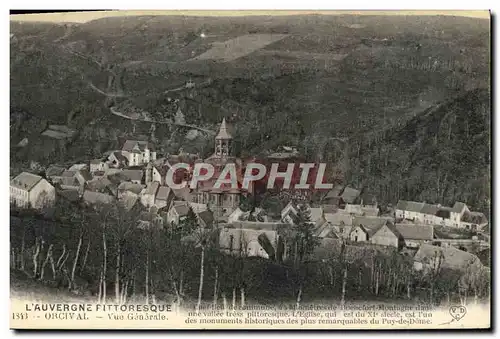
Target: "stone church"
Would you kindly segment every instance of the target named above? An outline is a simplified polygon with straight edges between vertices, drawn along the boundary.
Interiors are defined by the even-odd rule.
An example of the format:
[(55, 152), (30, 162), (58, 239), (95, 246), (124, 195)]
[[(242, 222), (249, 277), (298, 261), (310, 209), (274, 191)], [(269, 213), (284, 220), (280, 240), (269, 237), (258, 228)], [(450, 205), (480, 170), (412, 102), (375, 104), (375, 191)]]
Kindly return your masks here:
[[(215, 138), (215, 152), (209, 158), (205, 159), (205, 163), (208, 163), (214, 166), (214, 175), (211, 180), (199, 182), (196, 190), (195, 199), (197, 203), (207, 204), (210, 210), (213, 211), (215, 218), (222, 219), (228, 216), (239, 206), (241, 195), (246, 193), (241, 188), (243, 168), (241, 159), (233, 156), (231, 151), (233, 139), (230, 129), (224, 118), (220, 126), (220, 130)], [(231, 187), (229, 183), (222, 184), (220, 188), (214, 188), (215, 182), (227, 163), (234, 163), (236, 168), (238, 181), (238, 188)]]

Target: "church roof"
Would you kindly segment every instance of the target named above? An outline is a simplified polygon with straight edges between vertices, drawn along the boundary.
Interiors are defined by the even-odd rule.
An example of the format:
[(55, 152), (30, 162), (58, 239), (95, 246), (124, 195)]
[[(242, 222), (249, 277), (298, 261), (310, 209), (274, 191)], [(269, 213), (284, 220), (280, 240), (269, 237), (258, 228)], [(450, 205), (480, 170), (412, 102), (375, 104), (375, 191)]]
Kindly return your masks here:
[(216, 136), (216, 140), (225, 139), (232, 139), (232, 137), (228, 129), (225, 118), (223, 118), (218, 135)]

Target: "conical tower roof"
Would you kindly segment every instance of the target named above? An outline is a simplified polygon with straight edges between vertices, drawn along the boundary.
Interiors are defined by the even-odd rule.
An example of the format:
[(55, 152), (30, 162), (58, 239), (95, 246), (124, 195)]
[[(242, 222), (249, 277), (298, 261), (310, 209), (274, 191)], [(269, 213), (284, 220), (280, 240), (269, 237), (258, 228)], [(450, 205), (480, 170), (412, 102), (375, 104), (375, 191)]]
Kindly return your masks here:
[(230, 135), (228, 127), (227, 127), (225, 118), (223, 118), (218, 135), (216, 136), (216, 140), (225, 139), (232, 139), (232, 136)]

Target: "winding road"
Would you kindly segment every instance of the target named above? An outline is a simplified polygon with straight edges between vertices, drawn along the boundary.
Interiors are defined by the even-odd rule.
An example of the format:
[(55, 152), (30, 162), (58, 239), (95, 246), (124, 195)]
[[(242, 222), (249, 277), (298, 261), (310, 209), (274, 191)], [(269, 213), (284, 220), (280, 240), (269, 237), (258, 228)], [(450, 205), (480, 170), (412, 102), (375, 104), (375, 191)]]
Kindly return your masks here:
[(192, 129), (196, 129), (211, 135), (216, 133), (212, 130), (210, 130), (194, 125), (186, 124), (182, 124), (176, 123), (170, 119), (166, 119), (162, 121), (143, 118), (134, 118), (127, 115), (118, 111), (117, 111), (115, 107), (110, 107), (110, 112), (115, 115), (120, 117), (125, 118), (130, 120), (139, 121), (150, 123), (166, 124), (180, 126), (178, 127), (183, 127)]

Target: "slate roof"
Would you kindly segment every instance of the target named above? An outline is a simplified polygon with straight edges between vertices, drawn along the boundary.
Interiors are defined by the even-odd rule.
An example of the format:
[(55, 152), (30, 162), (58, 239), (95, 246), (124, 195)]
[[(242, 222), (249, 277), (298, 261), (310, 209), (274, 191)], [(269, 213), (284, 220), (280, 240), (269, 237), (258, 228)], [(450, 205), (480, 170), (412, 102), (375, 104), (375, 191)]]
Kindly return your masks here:
[(323, 210), (320, 206), (319, 208), (311, 208), (309, 209), (310, 213), (310, 221), (314, 223), (315, 222), (321, 218), (323, 214)]
[(13, 179), (10, 182), (10, 186), (11, 186), (22, 189), (27, 191), (31, 191), (36, 185), (38, 182), (42, 180), (42, 177), (28, 172), (22, 172)]
[(90, 172), (86, 169), (81, 169), (83, 170), (79, 170), (80, 175), (82, 176), (85, 181), (87, 181), (92, 180), (92, 176)]
[(79, 200), (80, 198), (78, 191), (71, 189), (67, 190), (61, 190), (57, 191), (57, 194), (63, 198), (69, 201), (74, 202)]
[(175, 205), (172, 207), (176, 212), (179, 216), (185, 216), (188, 214), (189, 210), (189, 206), (186, 204), (178, 204), (180, 205)]
[(395, 209), (408, 211), (415, 212), (421, 212), (422, 208), (424, 207), (425, 203), (421, 202), (407, 201), (400, 200), (397, 205)]
[(66, 186), (80, 186), (80, 184), (76, 177), (72, 176), (62, 176), (58, 181), (61, 185)]
[(47, 169), (45, 173), (47, 177), (57, 176), (61, 176), (62, 174), (65, 170), (65, 168), (58, 166), (52, 165)]
[(126, 164), (127, 162), (128, 164), (128, 160), (121, 152), (117, 151), (116, 151), (112, 152), (112, 153), (117, 160), (121, 162)]
[(333, 225), (341, 225), (343, 222), (343, 225), (348, 226), (354, 225), (353, 224), (353, 218), (351, 215), (343, 213), (325, 213), (324, 217), (326, 221)]
[(342, 185), (337, 185), (327, 192), (323, 199), (327, 199), (336, 197), (340, 196), (344, 188)]
[(406, 210), (407, 202), (408, 201), (400, 200), (399, 200), (395, 208), (397, 210)]
[(156, 199), (167, 201), (167, 200), (169, 197), (171, 191), (170, 187), (166, 186), (159, 186), (156, 196)]
[(385, 218), (371, 217), (367, 217), (355, 216), (353, 220), (353, 226), (363, 225), (366, 228), (370, 228), (370, 229), (378, 227), (382, 227), (382, 226), (387, 224), (388, 222), (389, 221)]
[(126, 169), (121, 172), (123, 175), (124, 176), (130, 180), (138, 180), (138, 181), (142, 180), (143, 175), (143, 171), (141, 170), (134, 170)]
[(260, 230), (278, 230), (282, 228), (290, 228), (290, 225), (285, 223), (277, 222), (273, 222), (241, 221), (236, 221), (232, 223), (227, 225), (227, 227)]
[(158, 190), (160, 185), (159, 183), (155, 181), (156, 182), (152, 182), (147, 185), (146, 189), (144, 194), (147, 194), (155, 196)]
[(483, 224), (488, 223), (488, 221), (486, 217), (483, 213), (479, 212), (467, 212), (465, 213), (464, 213), (461, 219), (461, 221), (480, 225)]
[(112, 183), (107, 177), (104, 177), (96, 179), (87, 182), (87, 187), (90, 189), (96, 190), (103, 189), (107, 186), (112, 184)]
[(138, 184), (130, 182), (123, 182), (118, 186), (118, 190), (121, 191), (129, 191), (137, 195), (141, 193), (143, 189), (143, 186), (140, 184)]
[(94, 192), (86, 190), (83, 195), (83, 200), (89, 203), (95, 204), (98, 203), (102, 203), (104, 204), (111, 203), (115, 200), (113, 196), (110, 195), (97, 192)]
[(74, 171), (80, 171), (84, 169), (88, 168), (87, 164), (74, 164), (67, 170)]
[(349, 203), (351, 204), (355, 202), (358, 197), (359, 197), (361, 192), (359, 190), (349, 187), (345, 187), (341, 195), (342, 199), (347, 203)]
[(63, 177), (74, 177), (76, 175), (77, 171), (75, 170), (66, 170), (60, 175)]
[(452, 246), (448, 247), (439, 247), (426, 244), (422, 244), (417, 252), (414, 257), (414, 261), (422, 263), (429, 264), (436, 258), (436, 252), (438, 256), (440, 251), (443, 254), (444, 258), (442, 265), (443, 268), (447, 268), (461, 270), (465, 270), (470, 265), (475, 265), (482, 266), (478, 257), (474, 254), (457, 249)]
[(183, 188), (172, 188), (172, 192), (173, 192), (176, 198), (183, 199), (187, 201), (191, 200), (191, 189), (187, 185)]
[(197, 213), (198, 218), (199, 218), (208, 226), (212, 225), (213, 221), (214, 221), (214, 217), (212, 212), (208, 210), (205, 210)]
[(333, 238), (338, 238), (336, 231), (335, 226), (334, 226), (330, 224), (326, 223), (314, 230), (313, 234), (317, 237), (322, 238), (328, 237)]
[(352, 226), (355, 228), (359, 228), (370, 237), (375, 234), (378, 230), (382, 228), (384, 226), (380, 226), (368, 227), (361, 224), (360, 225)]
[(225, 118), (223, 118), (223, 120), (220, 126), (220, 128), (219, 132), (216, 137), (216, 140), (223, 139), (231, 139), (232, 137), (228, 129)]
[(462, 212), (463, 209), (467, 207), (465, 203), (460, 202), (456, 202), (451, 210), (451, 211), (455, 213), (459, 213)]
[(388, 223), (378, 229), (373, 235), (374, 235), (384, 227), (384, 226), (388, 228), (395, 236), (401, 240), (404, 240), (404, 238), (397, 228), (393, 225), (394, 224)]
[(361, 212), (366, 216), (370, 216), (374, 217), (378, 216), (379, 212), (380, 212), (378, 208), (377, 207), (373, 207), (363, 206), (361, 208)]
[(395, 226), (404, 239), (411, 240), (432, 240), (434, 237), (434, 225), (418, 224), (396, 224)]
[(150, 146), (148, 142), (147, 141), (131, 140), (126, 140), (122, 148), (122, 151), (131, 152), (135, 149), (134, 148), (138, 149), (138, 150), (143, 152), (144, 150)]

